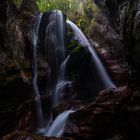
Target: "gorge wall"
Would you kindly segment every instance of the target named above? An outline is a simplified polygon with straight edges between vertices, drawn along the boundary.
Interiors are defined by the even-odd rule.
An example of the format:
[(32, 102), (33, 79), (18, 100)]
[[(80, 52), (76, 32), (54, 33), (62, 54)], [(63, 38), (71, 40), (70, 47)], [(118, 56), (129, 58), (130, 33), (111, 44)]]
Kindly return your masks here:
[(115, 0), (117, 1), (109, 0), (94, 0), (97, 5), (101, 8), (103, 13), (105, 13), (106, 16), (110, 24), (119, 36), (119, 38), (123, 47), (124, 53), (129, 66), (129, 72), (130, 76), (129, 80), (132, 81), (130, 82), (136, 85), (139, 85), (140, 81), (139, 82), (140, 78), (139, 76), (140, 74), (140, 46), (140, 32), (139, 34), (140, 28), (140, 1), (138, 0), (132, 1), (134, 0)]
[(16, 117), (17, 108), (27, 99), (31, 96), (31, 85), (30, 81), (31, 77), (29, 58), (29, 38), (27, 33), (32, 29), (32, 25), (33, 21), (32, 21), (36, 11), (36, 7), (35, 2), (34, 0), (17, 0), (19, 1), (13, 0), (0, 0), (0, 103), (0, 119), (2, 120), (0, 124), (0, 135), (1, 135), (5, 134), (8, 129), (10, 130), (14, 123), (15, 123)]

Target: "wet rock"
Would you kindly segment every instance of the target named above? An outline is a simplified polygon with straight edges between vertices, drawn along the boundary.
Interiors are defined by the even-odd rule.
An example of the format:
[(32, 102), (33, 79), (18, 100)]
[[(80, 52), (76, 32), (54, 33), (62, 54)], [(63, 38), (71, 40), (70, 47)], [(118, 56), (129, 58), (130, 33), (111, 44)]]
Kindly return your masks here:
[(67, 110), (77, 110), (79, 108), (83, 108), (81, 107), (85, 106), (86, 102), (78, 100), (64, 100), (58, 104), (53, 110), (53, 116), (54, 118), (63, 112)]
[(67, 97), (63, 99), (83, 99), (81, 100), (87, 99), (93, 96), (96, 96), (99, 91), (100, 87), (99, 80), (97, 80), (95, 69), (96, 69), (95, 66), (92, 65), (91, 56), (91, 55), (87, 49), (87, 46), (85, 45), (81, 45), (80, 43), (75, 37), (72, 30), (68, 25), (67, 27), (67, 38), (66, 42), (67, 46), (67, 53), (70, 54), (67, 63), (67, 67), (66, 71), (67, 75), (66, 79), (67, 79), (72, 82), (70, 87), (71, 91), (65, 94), (64, 97)]
[[(125, 87), (121, 87), (116, 90), (105, 90), (101, 92), (100, 93), (98, 97), (97, 95), (96, 101), (92, 102), (85, 106), (81, 108), (70, 116), (70, 120), (67, 123), (64, 134), (67, 136), (73, 137), (76, 139), (81, 139), (86, 140), (93, 139), (97, 140), (102, 139), (102, 140), (113, 139), (126, 139), (128, 140), (140, 138), (139, 132), (140, 130), (138, 126), (139, 122), (140, 105), (138, 102), (139, 98), (139, 91), (135, 92), (132, 92), (126, 85)], [(138, 99), (137, 101), (135, 100)]]
[(80, 46), (79, 45), (79, 49), (76, 49), (77, 45), (74, 49), (72, 49), (70, 56), (67, 63), (67, 76), (66, 78), (70, 81), (72, 81), (72, 85), (70, 93), (66, 93), (66, 97), (68, 94), (68, 100), (69, 98), (80, 99), (86, 99), (92, 96), (91, 93), (94, 93), (96, 96), (97, 91), (96, 86), (96, 84), (94, 89), (93, 86), (95, 82), (93, 79), (91, 79), (92, 76), (95, 77), (92, 72), (89, 71), (91, 70), (90, 63), (90, 56), (89, 54), (84, 47)]
[(12, 133), (5, 136), (4, 136), (2, 140), (75, 140), (71, 138), (62, 138), (48, 137), (38, 136), (34, 134), (29, 133), (24, 131), (16, 131)]
[[(22, 104), (21, 104), (17, 110), (16, 117), (16, 127), (13, 129), (23, 131), (34, 132), (36, 131), (38, 127), (40, 122), (38, 116), (38, 105), (37, 107), (38, 103), (38, 98), (36, 97), (32, 97), (32, 98), (28, 100)], [(47, 118), (49, 114), (49, 108), (51, 103), (50, 101), (50, 97), (48, 96), (41, 96), (41, 98), (40, 102), (42, 107), (42, 111), (44, 115), (43, 114), (43, 119), (47, 120)], [(44, 124), (45, 126), (45, 123)]]

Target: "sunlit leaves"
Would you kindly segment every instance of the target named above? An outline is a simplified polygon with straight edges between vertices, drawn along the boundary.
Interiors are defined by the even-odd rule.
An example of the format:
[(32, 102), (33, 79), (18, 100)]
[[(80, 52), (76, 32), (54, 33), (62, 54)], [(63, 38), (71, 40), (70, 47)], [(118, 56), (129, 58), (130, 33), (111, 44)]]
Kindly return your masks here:
[(67, 17), (69, 19), (75, 23), (77, 24), (77, 26), (87, 33), (91, 24), (98, 12), (98, 8), (93, 2), (93, 0), (36, 0), (39, 10), (39, 11), (43, 12), (48, 11), (55, 10), (57, 9), (62, 11)]

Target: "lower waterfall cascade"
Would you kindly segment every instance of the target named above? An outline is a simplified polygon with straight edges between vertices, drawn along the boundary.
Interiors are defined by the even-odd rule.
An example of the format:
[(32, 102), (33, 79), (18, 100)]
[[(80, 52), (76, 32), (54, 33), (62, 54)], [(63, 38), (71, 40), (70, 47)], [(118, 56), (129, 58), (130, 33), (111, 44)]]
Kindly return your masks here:
[(53, 136), (58, 137), (62, 136), (64, 130), (65, 124), (67, 120), (69, 115), (72, 113), (74, 113), (74, 111), (72, 110), (69, 110), (65, 111), (59, 115), (57, 117), (54, 121), (45, 135), (46, 136)]

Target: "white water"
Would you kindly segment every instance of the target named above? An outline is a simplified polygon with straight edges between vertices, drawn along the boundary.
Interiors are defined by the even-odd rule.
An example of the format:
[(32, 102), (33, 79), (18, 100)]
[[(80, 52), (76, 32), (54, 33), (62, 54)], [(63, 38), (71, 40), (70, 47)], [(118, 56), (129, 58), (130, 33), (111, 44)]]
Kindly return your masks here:
[[(57, 117), (47, 131), (48, 132), (44, 135), (47, 136), (53, 136), (58, 137), (62, 136), (64, 130), (65, 124), (70, 114), (74, 112), (73, 110), (70, 110), (66, 111), (57, 116)], [(66, 65), (69, 58), (69, 55), (62, 63), (60, 67), (60, 69), (58, 77), (57, 84), (56, 84), (54, 89), (55, 89), (53, 93), (53, 107), (59, 103), (60, 95), (60, 94), (63, 90), (64, 88), (67, 84), (71, 84), (71, 82), (66, 80), (65, 79)], [(46, 128), (48, 128), (47, 126)]]
[[(46, 28), (45, 45), (45, 51), (46, 55), (50, 55), (50, 53), (53, 54), (53, 57), (49, 59), (50, 60), (53, 58), (53, 63), (51, 60), (50, 63), (51, 65), (51, 62), (54, 66), (56, 74), (55, 78), (54, 85), (52, 85), (53, 89), (51, 89), (52, 93), (52, 106), (50, 106), (50, 110), (52, 110), (54, 106), (58, 104), (59, 102), (59, 95), (67, 84), (71, 84), (72, 83), (66, 80), (65, 79), (66, 64), (68, 59), (69, 59), (69, 55), (66, 59), (65, 53), (65, 49), (64, 42), (65, 31), (64, 18), (62, 12), (58, 10), (53, 10), (49, 18), (49, 22)], [(73, 113), (75, 111), (69, 110), (68, 110), (59, 115), (56, 119), (52, 124), (53, 125), (49, 126), (52, 120), (52, 114), (50, 114), (48, 122), (46, 127), (39, 130), (40, 135), (41, 134), (45, 134), (45, 136), (61, 136), (63, 133), (64, 126), (66, 121), (67, 121), (69, 114)], [(49, 62), (47, 58), (48, 64)]]
[(65, 125), (68, 118), (71, 113), (75, 113), (74, 112), (73, 110), (70, 110), (66, 111), (57, 116), (57, 117), (54, 121), (50, 127), (48, 131), (45, 135), (46, 136), (52, 136), (59, 137), (63, 135)]
[(74, 33), (75, 37), (75, 39), (77, 39), (81, 45), (86, 46), (84, 47), (88, 47), (87, 48), (91, 54), (92, 58), (92, 60), (94, 63), (96, 67), (98, 76), (103, 84), (104, 88), (104, 89), (109, 88), (116, 88), (116, 87), (109, 77), (103, 65), (95, 51), (91, 45), (88, 40), (82, 32), (73, 22), (69, 21), (67, 21), (67, 24), (70, 25), (70, 26), (72, 29)]
[(65, 79), (65, 76), (66, 72), (65, 74), (66, 70), (66, 65), (68, 60), (70, 56), (68, 55), (67, 57), (63, 62), (60, 67), (60, 68), (59, 81), (61, 79)]
[(57, 10), (53, 10), (51, 13), (50, 17), (49, 18), (49, 24), (47, 25), (46, 32), (45, 46), (46, 46), (49, 52), (50, 48), (54, 53), (55, 56), (54, 56), (56, 60), (57, 70), (59, 70), (58, 65), (59, 65), (64, 61), (65, 57), (65, 47), (64, 38), (65, 32), (64, 17), (61, 11)]
[(65, 79), (66, 65), (69, 58), (69, 54), (68, 56), (63, 62), (60, 67), (60, 70), (58, 78), (57, 83), (55, 87), (54, 95), (52, 96), (54, 96), (53, 99), (53, 106), (57, 105), (59, 101), (60, 94), (63, 90), (66, 85), (71, 84), (71, 81), (69, 81)]
[[(60, 94), (61, 94), (67, 84), (71, 84), (71, 81), (66, 80), (65, 74), (66, 70), (66, 65), (69, 58), (69, 55), (66, 59), (65, 57), (64, 36), (64, 19), (62, 14), (61, 11), (53, 11), (50, 16), (49, 19), (49, 23), (46, 29), (46, 39), (45, 43), (46, 47), (46, 51), (49, 51), (51, 47), (51, 51), (54, 51), (54, 55), (53, 58), (57, 60), (54, 61), (56, 61), (54, 65), (56, 65), (56, 72), (57, 74), (55, 78), (56, 78), (55, 84), (53, 86), (53, 96), (52, 102), (53, 100), (53, 105), (49, 107), (51, 109), (56, 105), (59, 103)], [(95, 65), (97, 69), (98, 75), (98, 76), (103, 83), (105, 89), (106, 88), (114, 88), (115, 86), (111, 80), (110, 79), (104, 67), (99, 58), (87, 39), (84, 35), (76, 25), (70, 21), (66, 21), (71, 27), (72, 28), (75, 35), (75, 37), (79, 42), (81, 45), (86, 46), (92, 57), (92, 61)], [(39, 127), (42, 127), (43, 118), (40, 97), (38, 88), (37, 83), (37, 61), (36, 52), (38, 41), (38, 32), (42, 15), (43, 14), (39, 14), (36, 21), (35, 26), (33, 33), (33, 60), (32, 64), (33, 70), (33, 86), (36, 98), (37, 98), (37, 113), (38, 117)], [(56, 118), (48, 130), (48, 127), (41, 129), (40, 128), (40, 133), (44, 133), (46, 137), (47, 136), (54, 136), (58, 137), (62, 136), (66, 122), (70, 114), (75, 112), (72, 110), (67, 110), (56, 117)], [(50, 123), (52, 118), (50, 115), (50, 121), (48, 122), (48, 126)]]
[(60, 99), (60, 96), (62, 95), (60, 95), (63, 90), (64, 90), (65, 86), (70, 85), (71, 85), (71, 81), (59, 80), (61, 81), (58, 81), (54, 94), (54, 99), (53, 103), (54, 101), (54, 106), (58, 104)]
[(61, 11), (57, 10), (53, 10), (50, 15), (49, 20), (49, 22), (46, 29), (46, 34), (45, 43), (46, 51), (52, 54), (53, 56), (50, 60), (53, 58), (53, 63), (51, 60), (50, 64), (52, 62), (54, 66), (53, 68), (53, 72), (56, 71), (54, 72), (56, 73), (51, 73), (55, 75), (55, 81), (51, 82), (55, 85), (52, 85), (53, 89), (51, 89), (52, 91), (52, 106), (51, 108), (58, 103), (58, 99), (57, 101), (59, 95), (57, 93), (59, 92), (56, 92), (61, 90), (59, 89), (63, 89), (60, 87), (64, 85), (65, 84), (61, 84), (60, 79), (64, 81), (65, 65), (67, 58), (65, 61), (65, 47), (64, 43), (65, 29), (64, 21), (65, 23), (64, 17)]
[(33, 76), (32, 80), (33, 88), (36, 100), (37, 117), (38, 121), (37, 119), (38, 123), (38, 128), (42, 127), (43, 123), (43, 117), (41, 103), (39, 91), (37, 83), (37, 62), (36, 57), (37, 59), (37, 54), (36, 50), (37, 52), (38, 40), (38, 33), (41, 20), (42, 16), (42, 13), (39, 13), (36, 18), (36, 20), (33, 31), (32, 36), (32, 43), (33, 41), (32, 50), (32, 74), (33, 74), (32, 78)]
[(61, 11), (57, 10), (55, 10), (55, 13), (57, 13), (56, 19), (57, 17), (56, 21), (60, 21), (58, 22), (57, 23), (57, 28), (56, 26), (57, 31), (56, 31), (58, 38), (59, 51), (60, 55), (59, 56), (61, 60), (61, 62), (64, 61), (65, 57), (65, 47), (64, 42), (65, 36), (64, 38), (65, 34), (65, 28), (64, 21), (64, 17)]

